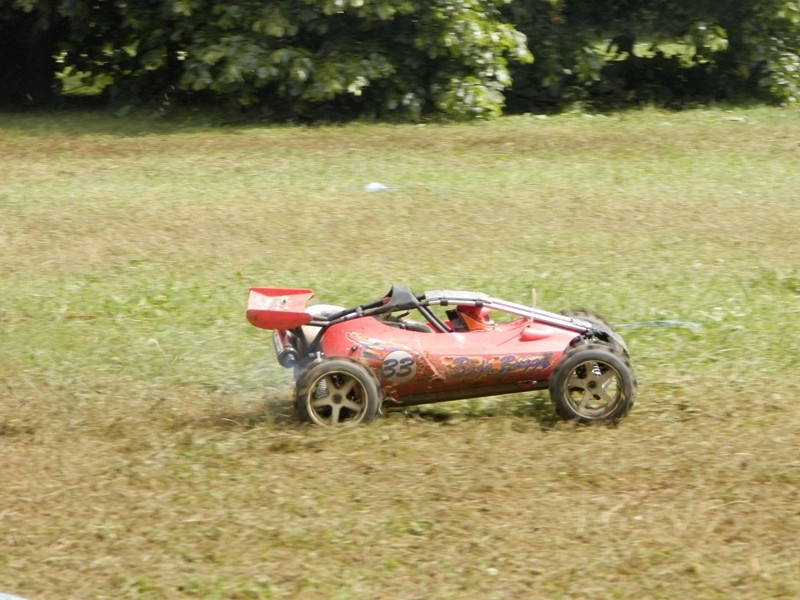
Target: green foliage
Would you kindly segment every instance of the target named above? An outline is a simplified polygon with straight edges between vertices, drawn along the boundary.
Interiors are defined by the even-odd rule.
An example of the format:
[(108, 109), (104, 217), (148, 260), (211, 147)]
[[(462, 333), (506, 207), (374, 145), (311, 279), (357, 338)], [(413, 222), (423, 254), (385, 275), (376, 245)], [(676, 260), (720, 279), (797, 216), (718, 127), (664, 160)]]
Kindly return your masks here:
[(22, 12), (39, 11), (46, 26), (56, 26), (53, 19), (61, 19), (67, 28), (58, 48), (63, 64), (91, 79), (113, 75), (109, 93), (123, 103), (159, 98), (202, 99), (225, 102), (241, 107), (260, 107), (275, 114), (312, 115), (325, 108), (330, 113), (418, 116), (425, 111), (436, 110), (452, 116), (499, 115), (504, 103), (503, 89), (510, 84), (509, 61), (531, 60), (522, 35), (500, 18), (499, 7), (510, 0), (313, 0), (237, 1), (225, 4), (209, 0), (151, 0), (139, 3), (91, 3), (84, 0), (57, 2), (52, 12), (49, 3), (18, 0), (14, 6)]
[(512, 105), (524, 109), (548, 103), (558, 106), (578, 100), (617, 104), (644, 102), (679, 106), (696, 100), (737, 99), (742, 96), (763, 96), (779, 102), (795, 102), (800, 96), (800, 5), (795, 0), (711, 1), (669, 0), (657, 3), (634, 0), (595, 2), (588, 0), (520, 0), (505, 8), (507, 18), (526, 34), (536, 61), (532, 66), (517, 66), (513, 73)]
[[(306, 0), (299, 6), (292, 0), (286, 0), (265, 5), (246, 3), (211, 8), (216, 18), (204, 28), (192, 23), (178, 86), (179, 90), (208, 91), (230, 98), (242, 105), (262, 104), (294, 114), (308, 114), (321, 105), (351, 113), (371, 112), (381, 115), (397, 112), (414, 117), (432, 107), (451, 115), (499, 114), (503, 104), (502, 90), (510, 81), (506, 57), (528, 58), (522, 35), (501, 22), (494, 2), (483, 0), (457, 2), (329, 0)], [(189, 14), (188, 19), (205, 20), (209, 7)]]
[[(163, 104), (203, 101), (285, 117), (390, 116), (417, 118), (424, 113), (439, 112), (452, 117), (494, 116), (507, 107), (519, 111), (559, 108), (580, 100), (607, 106), (642, 103), (682, 106), (692, 102), (758, 96), (782, 103), (795, 102), (800, 95), (800, 4), (795, 0), (667, 0), (657, 3), (635, 0), (253, 0), (143, 0), (139, 2), (72, 0), (0, 0), (0, 77), (13, 81), (20, 68), (45, 71), (44, 82), (53, 81), (56, 65), (48, 56), (58, 56), (62, 71), (95, 87), (102, 86), (116, 105), (156, 101)], [(24, 56), (22, 67), (11, 62), (14, 56)], [(29, 48), (40, 48), (36, 63)]]
[(758, 83), (759, 87), (782, 101), (797, 102), (800, 98), (800, 4), (795, 0), (763, 0), (753, 3), (749, 14), (743, 15), (743, 20), (738, 23), (741, 28), (741, 43), (736, 49), (740, 55), (739, 65), (754, 65), (752, 72), (759, 76)]

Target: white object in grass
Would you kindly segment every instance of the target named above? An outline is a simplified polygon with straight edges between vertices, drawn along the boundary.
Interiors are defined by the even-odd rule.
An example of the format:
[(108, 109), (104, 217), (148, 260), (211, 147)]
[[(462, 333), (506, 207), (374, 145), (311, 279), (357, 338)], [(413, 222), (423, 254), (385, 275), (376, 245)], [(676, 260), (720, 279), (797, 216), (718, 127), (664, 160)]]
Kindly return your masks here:
[(393, 191), (393, 189), (386, 185), (382, 183), (378, 182), (370, 182), (364, 187), (364, 191), (370, 193), (378, 192)]

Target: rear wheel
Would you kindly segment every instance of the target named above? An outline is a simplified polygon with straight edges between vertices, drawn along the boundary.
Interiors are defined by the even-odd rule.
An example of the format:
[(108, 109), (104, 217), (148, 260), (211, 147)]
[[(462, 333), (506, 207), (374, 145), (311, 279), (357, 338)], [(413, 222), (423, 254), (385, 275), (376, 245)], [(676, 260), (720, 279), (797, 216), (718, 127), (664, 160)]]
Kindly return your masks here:
[(550, 396), (557, 412), (562, 418), (583, 423), (605, 423), (617, 421), (626, 415), (632, 407), (637, 386), (633, 369), (627, 357), (617, 347), (601, 344), (579, 344), (566, 352), (559, 363), (550, 381)]
[(324, 426), (342, 426), (359, 424), (373, 420), (379, 412), (381, 395), (377, 381), (367, 368), (352, 361), (340, 359), (331, 359), (314, 364), (302, 373), (297, 381), (295, 405), (296, 414), (300, 420)]

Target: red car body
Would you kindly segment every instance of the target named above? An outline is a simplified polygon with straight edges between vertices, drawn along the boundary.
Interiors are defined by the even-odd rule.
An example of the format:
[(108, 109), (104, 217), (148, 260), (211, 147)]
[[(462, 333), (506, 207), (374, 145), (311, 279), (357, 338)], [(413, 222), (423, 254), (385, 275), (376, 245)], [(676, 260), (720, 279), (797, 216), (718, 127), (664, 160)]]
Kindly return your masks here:
[(327, 356), (347, 357), (368, 366), (378, 379), (383, 390), (394, 403), (411, 404), (499, 394), (535, 389), (548, 381), (554, 367), (576, 333), (541, 324), (532, 324), (523, 318), (498, 325), (494, 328), (462, 332), (423, 332), (391, 326), (376, 317), (368, 317), (331, 326), (322, 340), (321, 350)]

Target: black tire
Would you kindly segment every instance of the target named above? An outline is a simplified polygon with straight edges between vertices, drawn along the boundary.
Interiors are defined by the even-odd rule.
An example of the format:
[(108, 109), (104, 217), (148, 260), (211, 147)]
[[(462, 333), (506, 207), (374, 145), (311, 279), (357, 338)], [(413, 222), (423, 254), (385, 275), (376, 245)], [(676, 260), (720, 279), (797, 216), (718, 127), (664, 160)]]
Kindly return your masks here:
[(559, 416), (564, 419), (588, 424), (616, 422), (625, 416), (630, 410), (633, 404), (637, 388), (634, 371), (625, 353), (615, 346), (602, 344), (591, 344), (581, 343), (571, 348), (563, 355), (550, 380), (549, 390), (551, 399)]
[(355, 362), (344, 359), (329, 359), (312, 365), (301, 373), (296, 385), (295, 411), (300, 420), (323, 426), (338, 426), (355, 425), (373, 420), (380, 411), (381, 395), (377, 381), (367, 368)]

